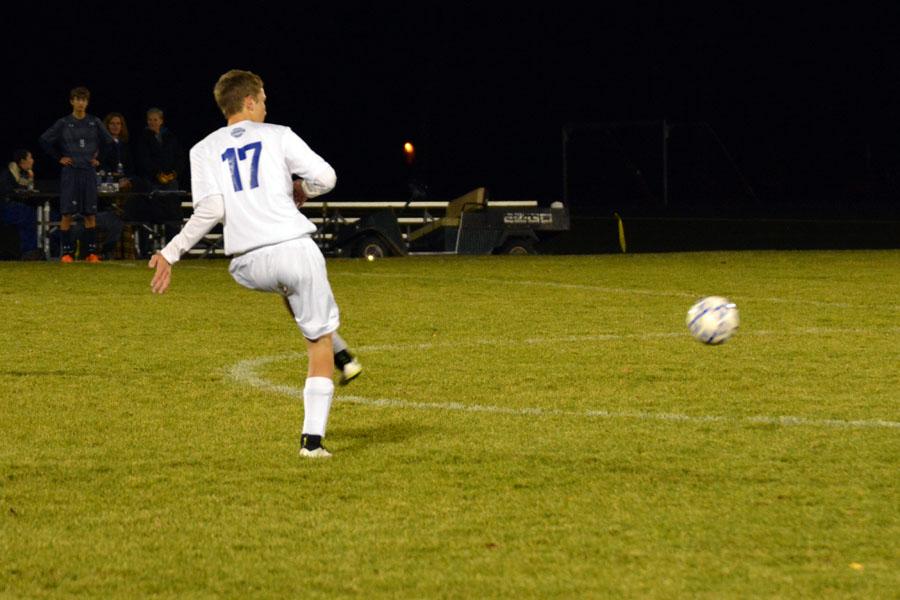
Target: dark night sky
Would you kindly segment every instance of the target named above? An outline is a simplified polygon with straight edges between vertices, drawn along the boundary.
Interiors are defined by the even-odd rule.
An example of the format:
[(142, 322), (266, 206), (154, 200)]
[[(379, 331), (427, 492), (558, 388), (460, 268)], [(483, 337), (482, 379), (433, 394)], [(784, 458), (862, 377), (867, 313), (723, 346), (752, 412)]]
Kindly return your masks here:
[[(113, 109), (124, 113), (133, 132), (143, 126), (143, 111), (154, 104), (166, 110), (167, 124), (188, 147), (222, 122), (210, 94), (217, 76), (231, 67), (251, 69), (265, 79), (271, 122), (290, 125), (337, 169), (340, 180), (333, 199), (404, 197), (406, 174), (401, 152), (402, 141), (412, 139), (420, 152), (416, 165), (435, 197), (446, 198), (484, 184), (496, 198), (556, 198), (561, 194), (561, 128), (567, 122), (653, 120), (709, 122), (751, 184), (767, 204), (843, 194), (873, 166), (899, 163), (900, 91), (898, 65), (900, 26), (896, 8), (836, 2), (797, 8), (765, 7), (756, 2), (705, 4), (646, 2), (577, 10), (560, 3), (533, 9), (423, 7), (425, 3), (353, 5), (268, 10), (263, 3), (246, 4), (252, 15), (229, 19), (194, 7), (93, 8), (83, 4), (75, 17), (69, 9), (36, 5), (4, 40), (6, 58), (24, 58), (6, 72), (4, 153), (18, 146), (35, 147), (40, 132), (69, 111), (67, 92), (76, 85), (88, 85), (93, 95), (89, 112), (100, 117)], [(38, 167), (46, 174), (55, 169), (40, 153)]]

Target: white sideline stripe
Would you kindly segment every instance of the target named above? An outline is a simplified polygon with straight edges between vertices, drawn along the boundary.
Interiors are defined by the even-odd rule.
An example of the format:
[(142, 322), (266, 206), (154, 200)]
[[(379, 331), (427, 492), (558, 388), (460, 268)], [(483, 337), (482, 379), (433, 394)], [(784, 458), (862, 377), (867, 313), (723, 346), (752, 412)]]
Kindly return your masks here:
[[(546, 281), (503, 279), (496, 278), (472, 277), (465, 281), (505, 285), (517, 285), (579, 290), (630, 295), (642, 295), (660, 297), (679, 297), (697, 300), (704, 294), (676, 291), (613, 287), (584, 284), (574, 284)], [(871, 308), (871, 305), (864, 305), (836, 302), (829, 302), (801, 299), (789, 299), (773, 297), (759, 298), (741, 296), (741, 301), (760, 301), (791, 304), (801, 304), (826, 307), (849, 308), (860, 307)], [(382, 273), (360, 273), (336, 272), (330, 273), (330, 277), (335, 275), (355, 277), (390, 278), (425, 280), (445, 282), (458, 281), (434, 276), (423, 276), (418, 274)], [(900, 305), (877, 304), (877, 306), (900, 311)]]
[[(503, 339), (482, 339), (467, 342), (467, 346), (486, 346), (523, 344), (534, 345), (538, 344), (601, 341), (666, 339), (677, 338), (688, 339), (688, 333), (658, 333), (632, 334), (618, 334), (606, 333), (577, 335), (549, 338), (539, 337), (527, 338), (523, 340)], [(786, 330), (762, 330), (740, 331), (737, 335), (741, 337), (770, 337), (801, 335), (843, 335), (848, 334), (857, 335), (874, 334), (871, 330), (855, 328), (825, 328), (812, 327)], [(420, 343), (387, 344), (363, 346), (356, 350), (363, 352), (375, 352), (405, 350), (426, 350), (445, 347), (452, 348), (461, 345), (456, 342), (424, 342)], [(887, 331), (900, 332), (900, 326), (882, 330)], [(305, 354), (297, 353), (290, 356), (294, 358), (303, 358)]]
[[(337, 402), (376, 407), (466, 412), (518, 416), (545, 416), (578, 417), (695, 423), (751, 424), (844, 428), (867, 428), (900, 429), (900, 422), (879, 419), (867, 420), (816, 419), (786, 415), (770, 416), (731, 417), (720, 415), (692, 415), (673, 413), (654, 413), (639, 411), (613, 411), (599, 410), (571, 411), (533, 407), (515, 408), (476, 404), (417, 402), (388, 398), (369, 398), (352, 395), (341, 395), (334, 398)], [(290, 360), (300, 360), (306, 356), (301, 353), (290, 353), (240, 361), (231, 367), (229, 374), (234, 380), (258, 389), (302, 399), (304, 390), (293, 386), (276, 384), (261, 377), (257, 372), (258, 368), (268, 364)], [(443, 346), (458, 346), (450, 343), (424, 343), (420, 344), (391, 344), (360, 347), (359, 352), (391, 351), (401, 349), (428, 349)], [(577, 340), (682, 337), (685, 334), (657, 333), (659, 334), (579, 336)], [(809, 328), (804, 332), (813, 334), (855, 332), (860, 330), (830, 330), (822, 328)], [(567, 340), (533, 338), (525, 342), (531, 344), (555, 342)], [(477, 343), (486, 345), (508, 343), (510, 340), (483, 340)], [(776, 335), (781, 332), (760, 332), (754, 335)], [(798, 332), (783, 332), (792, 335)]]

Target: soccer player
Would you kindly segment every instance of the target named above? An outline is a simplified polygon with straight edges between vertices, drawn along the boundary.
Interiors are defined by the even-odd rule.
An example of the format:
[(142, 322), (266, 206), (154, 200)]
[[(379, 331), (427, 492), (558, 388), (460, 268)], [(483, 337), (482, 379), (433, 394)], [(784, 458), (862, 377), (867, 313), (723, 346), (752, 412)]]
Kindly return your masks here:
[(336, 183), (335, 170), (288, 127), (266, 124), (266, 95), (261, 78), (249, 71), (231, 70), (221, 76), (213, 89), (215, 99), (228, 124), (210, 134), (190, 150), (194, 212), (180, 233), (150, 259), (148, 267), (155, 270), (151, 283), (152, 292), (163, 294), (170, 285), (172, 265), (221, 220), (226, 254), (234, 255), (228, 271), (239, 284), (251, 289), (282, 294), (306, 341), (309, 364), (304, 390), (304, 414), (300, 455), (306, 457), (331, 457), (322, 444), (335, 388), (331, 376), (334, 366), (332, 334), (339, 328), (339, 313), (327, 276), (324, 257), (310, 235), (317, 229), (294, 205), (291, 174), (299, 176), (304, 194), (311, 198), (330, 191)]
[(114, 144), (114, 140), (100, 120), (86, 112), (90, 97), (90, 91), (84, 87), (77, 87), (70, 91), (70, 100), (73, 110), (71, 114), (56, 121), (40, 138), (41, 148), (62, 165), (60, 188), (60, 212), (62, 216), (60, 226), (62, 243), (61, 262), (70, 263), (74, 261), (74, 242), (71, 231), (74, 215), (80, 213), (84, 219), (86, 246), (86, 261), (93, 263), (102, 262), (97, 254), (96, 233), (97, 191), (96, 168), (99, 164), (97, 157), (102, 145)]

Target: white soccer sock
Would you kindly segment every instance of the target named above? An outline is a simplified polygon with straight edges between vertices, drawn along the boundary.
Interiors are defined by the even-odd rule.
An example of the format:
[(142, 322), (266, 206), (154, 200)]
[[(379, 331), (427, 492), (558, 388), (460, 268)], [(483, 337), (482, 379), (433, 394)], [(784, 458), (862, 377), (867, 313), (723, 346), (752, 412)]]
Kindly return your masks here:
[(330, 378), (324, 377), (310, 377), (306, 379), (304, 390), (304, 421), (302, 433), (324, 437), (333, 396), (334, 384)]

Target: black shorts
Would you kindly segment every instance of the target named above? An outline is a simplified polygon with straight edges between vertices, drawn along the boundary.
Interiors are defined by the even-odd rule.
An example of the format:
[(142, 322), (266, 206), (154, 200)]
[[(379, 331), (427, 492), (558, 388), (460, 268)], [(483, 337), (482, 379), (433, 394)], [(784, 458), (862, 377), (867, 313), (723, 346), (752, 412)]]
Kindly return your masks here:
[(97, 211), (97, 182), (96, 173), (91, 169), (77, 169), (64, 167), (61, 171), (60, 194), (60, 214), (69, 215), (79, 213), (83, 215), (95, 215)]

